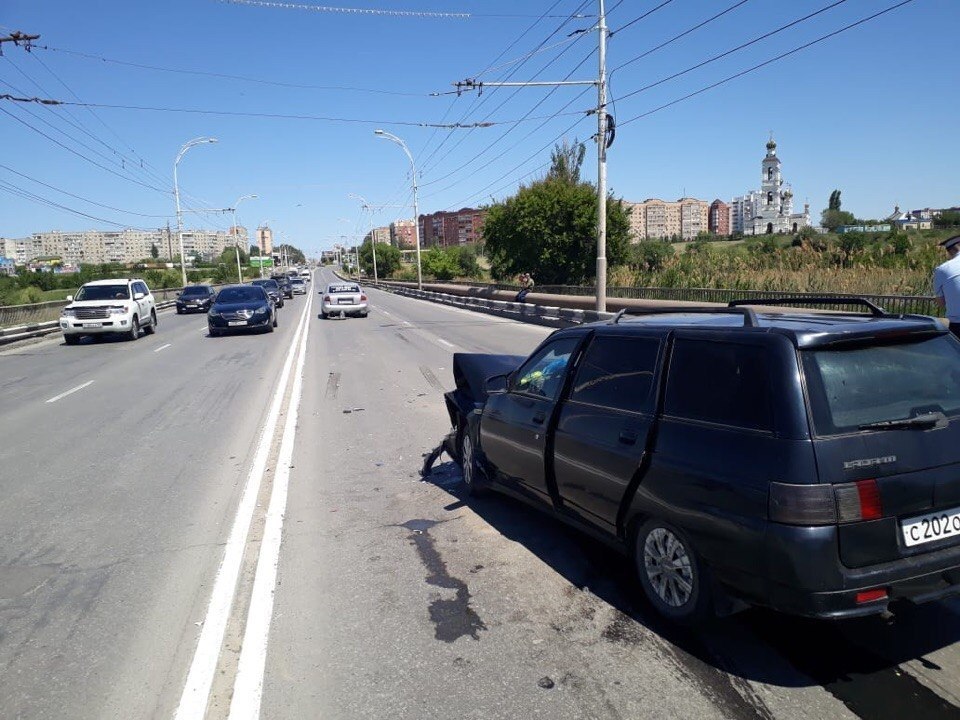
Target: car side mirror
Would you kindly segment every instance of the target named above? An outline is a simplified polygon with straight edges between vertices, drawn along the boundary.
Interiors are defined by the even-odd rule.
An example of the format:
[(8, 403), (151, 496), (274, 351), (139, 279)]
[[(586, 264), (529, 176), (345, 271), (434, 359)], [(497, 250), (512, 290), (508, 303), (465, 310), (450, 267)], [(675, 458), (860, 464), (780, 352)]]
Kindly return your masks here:
[(72, 295), (67, 295), (65, 299), (67, 301), (66, 302), (70, 303), (73, 302), (74, 298), (74, 296)]
[(494, 376), (486, 379), (484, 387), (487, 394), (501, 394), (507, 392), (509, 381), (509, 376), (505, 374)]
[(134, 297), (133, 295), (134, 300), (140, 300), (144, 298), (145, 294), (141, 292), (134, 293)]

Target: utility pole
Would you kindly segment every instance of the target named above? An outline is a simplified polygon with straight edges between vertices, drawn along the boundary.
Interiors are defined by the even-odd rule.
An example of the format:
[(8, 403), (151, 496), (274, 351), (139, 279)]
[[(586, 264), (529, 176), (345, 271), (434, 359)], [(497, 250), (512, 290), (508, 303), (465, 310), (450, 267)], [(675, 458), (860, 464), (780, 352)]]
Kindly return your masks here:
[(608, 36), (605, 11), (605, 0), (598, 0), (598, 22), (596, 28), (599, 34), (599, 66), (597, 79), (586, 81), (575, 81), (486, 82), (469, 79), (454, 83), (458, 92), (469, 90), (477, 90), (481, 93), (485, 86), (494, 87), (525, 87), (595, 85), (598, 90), (597, 105), (595, 111), (598, 117), (598, 133), (596, 139), (598, 150), (598, 172), (597, 187), (598, 205), (596, 275), (596, 311), (606, 311), (607, 260), (606, 254), (606, 150), (612, 144), (613, 138), (614, 120), (606, 112), (607, 98), (606, 47)]
[(0, 56), (3, 56), (2, 47), (3, 43), (11, 42), (16, 46), (20, 47), (22, 45), (27, 52), (31, 52), (32, 42), (39, 39), (41, 35), (29, 35), (19, 31), (12, 31), (6, 36), (0, 36)]
[(172, 247), (171, 232), (170, 225), (168, 219), (166, 227), (166, 231), (168, 250), (168, 259), (172, 262), (173, 258)]
[(599, 39), (598, 106), (597, 112), (598, 122), (597, 148), (598, 152), (598, 210), (596, 276), (596, 310), (601, 313), (606, 311), (607, 264), (606, 251), (607, 170), (606, 165), (607, 136), (606, 91), (607, 82), (606, 75), (606, 52), (607, 32), (604, 0), (599, 0), (599, 19), (598, 23)]

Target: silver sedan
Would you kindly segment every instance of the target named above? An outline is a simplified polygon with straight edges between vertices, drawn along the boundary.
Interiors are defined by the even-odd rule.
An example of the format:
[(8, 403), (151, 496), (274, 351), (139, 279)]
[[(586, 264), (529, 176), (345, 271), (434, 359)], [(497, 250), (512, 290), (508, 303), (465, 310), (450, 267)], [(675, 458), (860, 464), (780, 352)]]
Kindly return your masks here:
[(330, 283), (324, 292), (321, 307), (321, 317), (325, 319), (331, 316), (358, 316), (364, 318), (368, 316), (368, 301), (367, 297), (356, 283), (348, 282)]

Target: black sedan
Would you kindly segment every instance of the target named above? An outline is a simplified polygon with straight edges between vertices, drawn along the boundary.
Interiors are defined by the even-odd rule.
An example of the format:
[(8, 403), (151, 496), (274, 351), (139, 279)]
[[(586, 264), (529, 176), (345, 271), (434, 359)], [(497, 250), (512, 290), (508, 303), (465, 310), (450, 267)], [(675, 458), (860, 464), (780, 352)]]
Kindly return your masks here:
[(265, 288), (251, 285), (237, 285), (223, 288), (216, 297), (208, 313), (208, 327), (210, 336), (215, 337), (230, 331), (263, 330), (270, 333), (278, 326), (275, 304), (268, 295)]
[(277, 282), (280, 288), (284, 298), (293, 299), (293, 289), (291, 283), (291, 279), (284, 275), (274, 275), (270, 277)]
[(284, 294), (278, 282), (273, 279), (259, 279), (251, 281), (251, 285), (262, 287), (273, 301), (277, 308), (282, 308), (284, 304)]
[(205, 312), (209, 311), (216, 293), (215, 289), (209, 285), (191, 285), (184, 288), (178, 295), (176, 302), (176, 310), (178, 314), (194, 312)]

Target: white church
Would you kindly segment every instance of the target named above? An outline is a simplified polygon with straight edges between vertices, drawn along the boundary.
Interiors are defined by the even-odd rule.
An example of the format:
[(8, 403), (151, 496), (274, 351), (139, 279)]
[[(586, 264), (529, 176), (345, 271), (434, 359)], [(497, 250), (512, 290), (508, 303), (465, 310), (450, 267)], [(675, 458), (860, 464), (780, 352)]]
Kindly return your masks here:
[(781, 162), (776, 153), (777, 145), (772, 135), (766, 146), (767, 152), (762, 162), (762, 182), (760, 191), (752, 191), (743, 196), (734, 198), (731, 208), (731, 232), (747, 236), (754, 235), (796, 233), (799, 229), (810, 225), (809, 205), (805, 203), (803, 213), (793, 213), (793, 191), (784, 181), (781, 174)]

